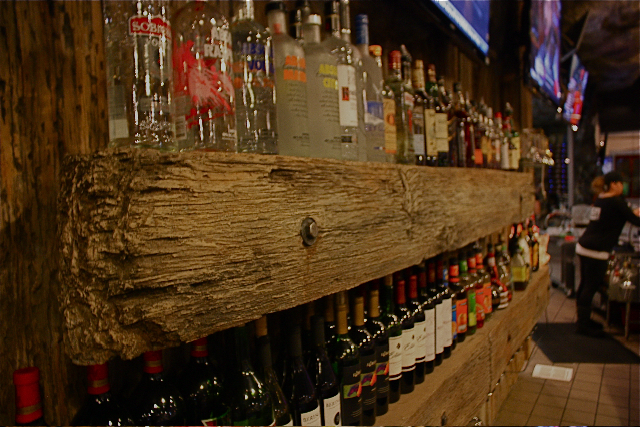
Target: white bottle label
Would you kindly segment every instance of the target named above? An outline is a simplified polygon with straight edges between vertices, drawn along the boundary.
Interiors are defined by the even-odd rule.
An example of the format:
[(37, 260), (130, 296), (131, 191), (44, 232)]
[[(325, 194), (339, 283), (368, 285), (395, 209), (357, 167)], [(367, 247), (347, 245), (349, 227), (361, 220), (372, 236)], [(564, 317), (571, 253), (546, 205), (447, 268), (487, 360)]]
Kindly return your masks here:
[(435, 331), (436, 309), (432, 308), (424, 311), (425, 315), (425, 360), (427, 361), (431, 361), (435, 359), (435, 353), (436, 329)]
[(301, 426), (322, 426), (321, 419), (320, 406), (313, 410), (305, 413), (301, 413)]
[(334, 396), (329, 398), (324, 399), (323, 405), (325, 425), (332, 426), (341, 426), (341, 413), (340, 392)]
[(426, 154), (433, 157), (437, 156), (437, 152), (436, 127), (436, 115), (435, 110), (431, 109), (426, 109), (424, 115), (425, 119)]
[(294, 426), (293, 421), (292, 419), (289, 423), (285, 424), (286, 427), (290, 426)]
[(452, 328), (452, 304), (450, 298), (444, 299), (442, 304), (444, 308), (443, 313), (444, 318), (441, 320), (443, 321), (444, 347), (448, 347), (452, 345), (452, 339), (453, 335)]
[(396, 380), (400, 378), (402, 374), (402, 358), (403, 334), (395, 337), (389, 337), (389, 378), (391, 381)]
[(402, 339), (402, 371), (407, 372), (411, 371), (415, 369), (415, 349), (416, 339), (415, 327), (403, 330)]
[(413, 137), (414, 151), (416, 155), (426, 155), (425, 138), (425, 117), (424, 110), (423, 106), (419, 105), (413, 107)]
[(449, 152), (448, 137), (448, 127), (447, 114), (443, 113), (435, 113), (435, 124), (436, 144), (438, 152)]
[(415, 334), (415, 349), (414, 354), (416, 363), (420, 363), (425, 361), (426, 355), (426, 325), (426, 321), (416, 322), (414, 326)]
[(436, 323), (435, 328), (436, 326), (436, 337), (435, 341), (436, 353), (439, 354), (443, 352), (445, 339), (443, 331), (443, 327), (444, 325), (442, 320), (445, 315), (445, 311), (444, 304), (441, 303), (436, 305), (436, 320), (435, 318)]
[(356, 68), (350, 65), (338, 65), (338, 74), (340, 118), (340, 125), (346, 127), (358, 127), (358, 110), (356, 88)]

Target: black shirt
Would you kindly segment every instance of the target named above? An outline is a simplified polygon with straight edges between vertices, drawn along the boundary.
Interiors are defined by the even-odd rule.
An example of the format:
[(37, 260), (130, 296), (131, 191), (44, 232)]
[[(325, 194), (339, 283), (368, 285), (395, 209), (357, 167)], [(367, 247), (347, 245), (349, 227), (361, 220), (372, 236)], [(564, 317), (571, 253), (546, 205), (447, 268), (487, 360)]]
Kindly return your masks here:
[(598, 198), (591, 208), (590, 217), (590, 221), (584, 233), (578, 242), (583, 248), (598, 251), (610, 252), (615, 246), (624, 226), (627, 221), (636, 226), (640, 226), (640, 217), (636, 216), (622, 196)]

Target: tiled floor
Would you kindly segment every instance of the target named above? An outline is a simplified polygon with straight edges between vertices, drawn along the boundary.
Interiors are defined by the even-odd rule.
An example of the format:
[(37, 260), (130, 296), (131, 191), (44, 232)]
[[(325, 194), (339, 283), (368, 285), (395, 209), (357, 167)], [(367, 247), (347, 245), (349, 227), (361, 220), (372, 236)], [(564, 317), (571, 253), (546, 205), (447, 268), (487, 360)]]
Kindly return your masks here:
[[(573, 425), (586, 426), (601, 425), (608, 426), (619, 425), (640, 426), (640, 398), (639, 393), (640, 373), (638, 364), (587, 364), (583, 363), (553, 364), (540, 349), (536, 347), (524, 371), (519, 374), (518, 380), (502, 406), (493, 425), (549, 426), (554, 425), (568, 426)], [(549, 306), (539, 322), (562, 323), (575, 321), (575, 300), (566, 298), (561, 291), (552, 288)], [(571, 382), (533, 378), (532, 373), (536, 363), (574, 368), (574, 374)]]

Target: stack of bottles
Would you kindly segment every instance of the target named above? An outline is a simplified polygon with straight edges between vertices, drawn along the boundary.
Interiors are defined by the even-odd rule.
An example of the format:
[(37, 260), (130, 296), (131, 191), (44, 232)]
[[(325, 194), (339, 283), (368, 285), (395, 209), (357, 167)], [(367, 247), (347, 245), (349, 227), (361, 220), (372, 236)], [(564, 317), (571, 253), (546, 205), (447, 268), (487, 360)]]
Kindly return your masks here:
[(460, 83), (454, 83), (452, 92), (446, 91), (443, 78), (436, 79), (435, 67), (413, 59), (404, 45), (388, 53), (388, 70), (382, 71), (382, 46), (369, 44), (369, 24), (367, 14), (355, 16), (355, 37), (352, 36), (349, 0), (325, 1), (324, 19), (313, 11), (308, 1), (297, 1), (295, 9), (288, 12), (283, 1), (276, 0), (266, 3), (267, 23), (255, 22), (254, 0), (241, 0), (230, 22), (210, 1), (190, 1), (171, 14), (167, 0), (144, 0), (125, 2), (104, 2), (110, 146), (139, 146), (171, 151), (202, 150), (283, 155), (433, 166), (478, 167), (519, 170), (520, 136), (513, 126), (513, 110), (507, 102), (504, 114), (495, 113), (481, 101), (476, 103), (463, 93)]

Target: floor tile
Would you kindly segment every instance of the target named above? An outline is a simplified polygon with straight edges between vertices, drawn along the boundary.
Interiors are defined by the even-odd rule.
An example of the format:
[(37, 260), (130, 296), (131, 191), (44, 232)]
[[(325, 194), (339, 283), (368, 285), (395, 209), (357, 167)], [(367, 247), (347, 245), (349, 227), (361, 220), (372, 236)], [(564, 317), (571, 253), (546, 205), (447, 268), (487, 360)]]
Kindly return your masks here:
[(525, 425), (529, 417), (529, 414), (511, 413), (504, 411), (502, 411), (498, 416), (492, 425), (501, 426), (521, 426)]
[(600, 426), (613, 426), (628, 425), (628, 421), (626, 418), (622, 419), (614, 417), (600, 416), (596, 416), (595, 425)]
[(577, 372), (589, 374), (594, 375), (601, 375), (604, 369), (604, 364), (591, 364), (583, 363), (578, 366)]
[(523, 391), (521, 392), (514, 393), (509, 395), (509, 399), (517, 401), (528, 402), (534, 402), (536, 401), (538, 397), (538, 393), (535, 393)]
[(589, 401), (578, 399), (572, 399), (570, 398), (567, 402), (565, 410), (575, 410), (577, 411), (591, 413), (595, 416), (597, 405), (597, 401)]
[(553, 406), (542, 404), (538, 402), (534, 407), (531, 413), (531, 417), (536, 416), (547, 418), (561, 419), (564, 411), (564, 405), (560, 406)]
[(612, 386), (624, 388), (630, 388), (630, 382), (628, 378), (619, 378), (603, 377), (602, 382), (602, 386)]
[(549, 426), (558, 425), (560, 422), (560, 418), (553, 418), (545, 417), (531, 416), (525, 425), (530, 426)]
[(586, 412), (575, 410), (570, 409), (566, 409), (563, 414), (562, 423), (565, 424), (565, 421), (569, 421), (572, 423), (568, 425), (585, 425), (589, 426), (594, 424), (595, 414), (590, 412)]
[(629, 388), (610, 385), (604, 384), (600, 389), (600, 395), (604, 395), (617, 396), (621, 397), (628, 398), (630, 394)]
[(540, 393), (541, 390), (543, 390), (544, 383), (526, 381), (522, 379), (519, 379), (513, 387), (511, 392), (523, 392)]
[(603, 378), (619, 378), (628, 379), (630, 375), (630, 369), (629, 365), (605, 365), (603, 373)]
[(572, 384), (571, 389), (574, 390), (580, 390), (598, 393), (600, 389), (600, 384), (596, 383), (576, 380)]
[(569, 399), (575, 399), (584, 400), (588, 401), (595, 402), (598, 400), (598, 393), (596, 392), (591, 392), (582, 390), (572, 389), (569, 395)]
[(512, 400), (509, 397), (503, 404), (499, 411), (504, 411), (528, 415), (531, 413), (535, 405), (535, 401), (524, 402), (520, 401)]
[(536, 402), (536, 406), (541, 405), (551, 406), (555, 407), (564, 408), (568, 399), (566, 396), (561, 396), (547, 395), (541, 394)]
[(595, 383), (600, 384), (603, 377), (599, 374), (586, 373), (580, 372), (576, 372), (578, 373), (574, 373), (573, 381), (578, 381)]
[[(564, 384), (561, 385), (557, 382), (549, 382), (543, 386), (540, 393), (543, 395), (550, 395), (557, 396), (568, 397), (569, 393), (571, 389), (571, 384), (567, 383), (566, 385)], [(591, 383), (586, 383), (589, 384)]]
[(597, 408), (596, 415), (601, 415), (620, 418), (625, 420), (629, 415), (629, 411), (628, 407), (619, 407), (608, 405), (598, 404)]
[(610, 405), (625, 408), (629, 408), (629, 399), (616, 396), (600, 395), (598, 399), (598, 405)]

